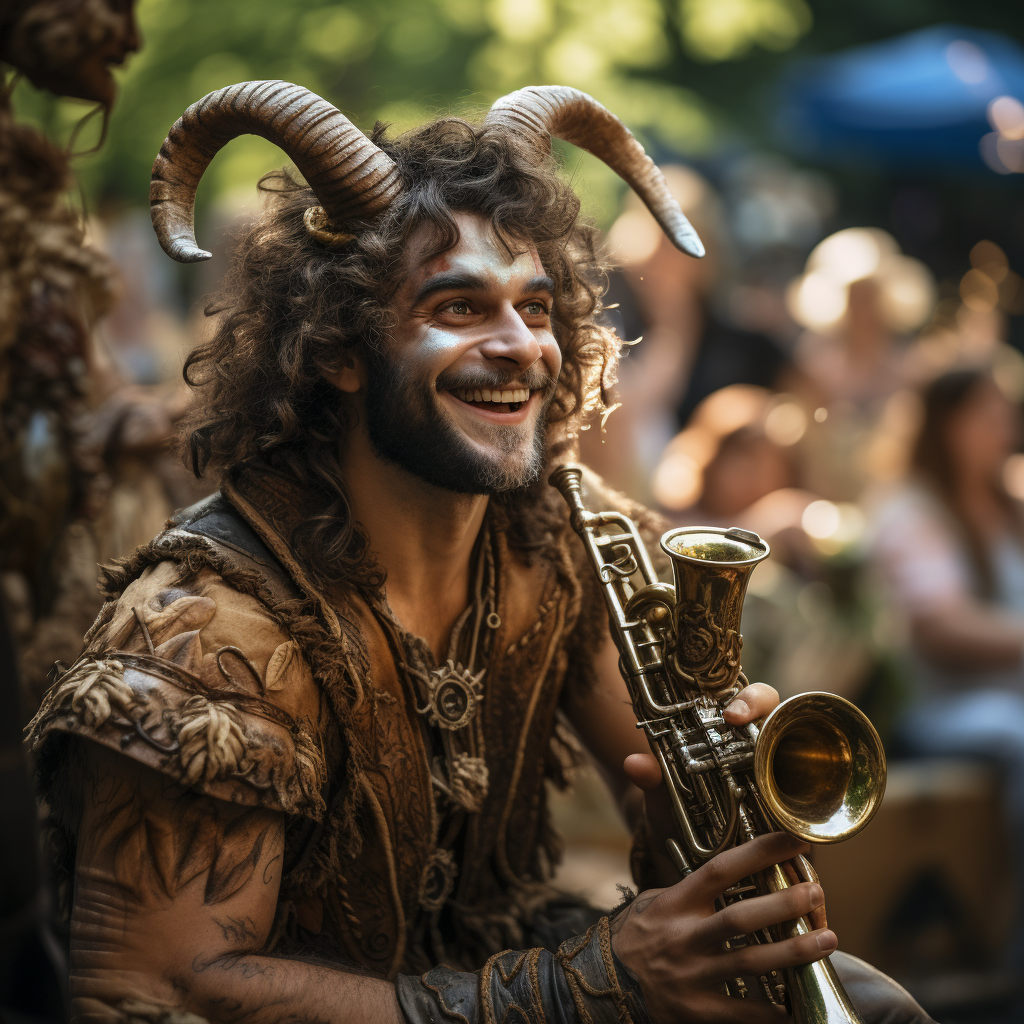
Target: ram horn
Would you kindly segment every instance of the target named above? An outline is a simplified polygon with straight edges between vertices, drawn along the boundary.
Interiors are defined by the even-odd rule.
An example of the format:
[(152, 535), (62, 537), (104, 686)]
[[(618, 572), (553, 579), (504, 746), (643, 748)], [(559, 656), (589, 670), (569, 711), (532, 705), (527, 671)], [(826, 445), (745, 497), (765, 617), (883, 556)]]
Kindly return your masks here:
[(543, 86), (520, 89), (496, 101), (487, 116), (486, 123), (504, 125), (531, 138), (542, 152), (549, 153), (551, 136), (560, 138), (590, 152), (604, 162), (629, 184), (645, 204), (674, 245), (683, 252), (698, 258), (706, 253), (702, 243), (670, 191), (663, 175), (632, 134), (619, 119), (589, 95), (573, 88), (558, 86)]
[(172, 127), (154, 164), (149, 195), (153, 225), (164, 251), (178, 262), (189, 263), (209, 259), (211, 254), (197, 247), (194, 231), (194, 205), (198, 183), (211, 160), (225, 144), (244, 133), (260, 136), (280, 147), (296, 165), (319, 200), (328, 226), (339, 228), (348, 220), (365, 220), (381, 212), (402, 189), (396, 164), (331, 104), (304, 87), (281, 81), (254, 81), (232, 85), (209, 94), (191, 106)]

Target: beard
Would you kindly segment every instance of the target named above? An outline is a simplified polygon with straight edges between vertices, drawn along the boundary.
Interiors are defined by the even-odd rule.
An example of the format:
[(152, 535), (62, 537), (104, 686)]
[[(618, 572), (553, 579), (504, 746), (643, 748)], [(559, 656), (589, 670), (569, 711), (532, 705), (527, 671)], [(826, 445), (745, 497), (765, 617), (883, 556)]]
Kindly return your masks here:
[[(512, 374), (469, 372), (441, 374), (435, 386), (416, 379), (383, 353), (367, 351), (366, 419), (368, 436), (378, 456), (397, 465), (430, 484), (455, 493), (497, 495), (528, 489), (539, 479), (546, 459), (546, 411), (555, 390), (549, 376), (535, 370)], [(525, 440), (521, 427), (493, 426), (490, 454), (479, 450), (444, 414), (436, 398), (438, 391), (464, 387), (508, 387), (514, 382), (521, 387), (549, 392), (532, 436)]]

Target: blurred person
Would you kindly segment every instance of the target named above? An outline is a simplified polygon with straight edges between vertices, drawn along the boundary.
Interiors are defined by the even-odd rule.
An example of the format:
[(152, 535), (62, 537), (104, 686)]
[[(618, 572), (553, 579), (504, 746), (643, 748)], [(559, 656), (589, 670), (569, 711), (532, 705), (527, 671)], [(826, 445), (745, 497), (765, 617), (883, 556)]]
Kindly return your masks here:
[(903, 368), (896, 346), (897, 337), (883, 308), (883, 288), (875, 277), (866, 277), (849, 283), (845, 313), (836, 332), (830, 335), (805, 335), (798, 346), (797, 357), (799, 364), (818, 390), (817, 396), (826, 405), (847, 401), (859, 406), (869, 406), (889, 393), (902, 382)]
[[(1006, 489), (1003, 476), (1007, 461), (1021, 441), (1021, 413), (984, 369), (961, 369), (938, 376), (923, 392), (924, 417), (914, 450), (912, 474), (903, 485), (877, 502), (872, 529), (874, 558), (895, 606), (907, 620), (918, 697), (897, 726), (897, 739), (911, 754), (923, 756), (968, 756), (996, 762), (1004, 774), (1005, 815), (1014, 841), (1019, 900), (1024, 900), (1024, 511)], [(1024, 902), (1020, 904), (1005, 964), (1016, 972), (1024, 972)]]
[[(482, 126), (444, 117), (392, 140), (380, 127), (369, 140), (326, 101), (290, 83), (255, 81), (209, 94), (174, 126), (154, 170), (154, 222), (165, 249), (184, 263), (204, 258), (191, 230), (195, 189), (212, 154), (232, 137), (258, 129), (292, 156), (308, 187), (280, 172), (268, 178), (269, 209), (238, 246), (215, 334), (186, 364), (199, 398), (184, 435), (194, 471), (217, 474), (222, 492), (178, 516), (160, 535), (104, 575), (108, 598), (79, 661), (50, 689), (31, 730), (73, 914), (73, 997), (78, 1014), (161, 1022), (173, 1017), (418, 1021), (495, 1019), (775, 1021), (777, 1011), (753, 999), (732, 1001), (719, 990), (722, 977), (764, 973), (831, 955), (838, 940), (824, 925), (821, 890), (810, 882), (718, 911), (714, 901), (733, 884), (802, 850), (792, 837), (768, 834), (743, 843), (672, 885), (640, 895), (614, 917), (554, 897), (547, 882), (557, 850), (546, 819), (545, 784), (563, 779), (570, 742), (556, 726), (560, 708), (606, 770), (652, 852), (664, 848), (657, 760), (640, 744), (606, 617), (563, 503), (543, 480), (554, 461), (573, 455), (579, 422), (603, 406), (602, 382), (620, 342), (599, 320), (601, 263), (593, 229), (578, 220), (579, 202), (550, 161), (552, 132), (601, 149), (661, 217), (679, 248), (698, 255), (701, 247), (643, 151), (620, 122), (583, 93), (557, 87), (522, 90), (500, 100)], [(928, 1019), (905, 992), (864, 964), (835, 955), (868, 1021), (907, 1024)], [(722, 947), (727, 937), (813, 914), (809, 934), (738, 951)], [(774, 707), (774, 690), (746, 687), (726, 719), (742, 725)], [(656, 518), (589, 477), (590, 498), (656, 527)]]
[(102, 106), (104, 117), (108, 117), (117, 94), (117, 86), (111, 69), (124, 63), (127, 57), (139, 49), (141, 42), (135, 16), (135, 0), (7, 0), (0, 9), (0, 60), (14, 67), (36, 87), (58, 95), (96, 102)]
[(747, 385), (731, 385), (702, 400), (685, 429), (669, 443), (653, 477), (655, 497), (673, 525), (703, 524), (750, 529), (769, 542), (773, 555), (753, 573), (743, 616), (744, 659), (752, 676), (777, 681), (784, 696), (823, 688), (857, 701), (877, 661), (857, 598), (848, 582), (859, 561), (853, 553), (858, 538), (851, 530), (839, 542), (840, 522), (826, 541), (827, 555), (805, 528), (808, 507), (823, 504), (838, 515), (856, 515), (855, 510), (839, 509), (801, 487), (801, 444), (810, 416), (794, 397)]
[(887, 460), (876, 458), (884, 449), (877, 437), (893, 396), (913, 383), (907, 353), (906, 337), (924, 322), (935, 304), (935, 287), (930, 272), (918, 261), (902, 255), (893, 237), (876, 228), (848, 228), (827, 237), (809, 254), (804, 274), (789, 286), (788, 303), (793, 317), (807, 329), (793, 350), (804, 400), (816, 413), (807, 437), (805, 471), (808, 487), (823, 497), (837, 501), (856, 501), (867, 484), (891, 472)]
[[(17, 118), (12, 98), (21, 75), (39, 89), (94, 102), (106, 125), (117, 91), (111, 69), (139, 47), (132, 0), (10, 0), (0, 5), (0, 320), (0, 704), (4, 720), (0, 733), (0, 819), (5, 833), (0, 849), (0, 1019), (55, 1022), (69, 1019), (67, 959), (57, 940), (49, 881), (40, 861), (37, 822), (28, 764), (18, 735), (24, 720), (18, 656), (24, 638), (55, 612), (55, 596), (67, 568), (57, 555), (73, 529), (88, 529), (93, 478), (87, 461), (77, 450), (77, 427), (90, 388), (91, 329), (115, 300), (116, 288), (110, 262), (85, 242), (80, 213), (68, 194), (74, 186), (69, 152)], [(86, 620), (96, 612), (95, 564), (91, 564)]]
[(807, 415), (784, 396), (774, 396), (767, 390), (753, 385), (735, 384), (712, 393), (699, 404), (684, 429), (667, 444), (653, 474), (652, 487), (656, 501), (672, 521), (680, 524), (700, 522), (710, 525), (736, 525), (750, 507), (773, 492), (795, 486), (797, 474), (793, 448), (802, 435)]
[(35, 709), (51, 682), (54, 662), (70, 665), (81, 651), (82, 637), (104, 602), (97, 584), (97, 566), (125, 557), (159, 530), (176, 510), (190, 505), (213, 490), (190, 475), (174, 452), (174, 433), (187, 408), (188, 394), (184, 386), (163, 387), (127, 385), (114, 374), (102, 379), (94, 372), (93, 383), (109, 390), (106, 398), (95, 408), (84, 411), (77, 424), (76, 457), (90, 472), (85, 512), (67, 525), (53, 542), (52, 565), (47, 578), (49, 603), (43, 612), (32, 608), (30, 578), (17, 566), (10, 566), (0, 580), (11, 611), (17, 614), (24, 706)]
[(722, 439), (716, 454), (704, 469), (702, 495), (697, 516), (709, 522), (734, 521), (759, 500), (776, 491), (790, 485), (793, 480), (793, 468), (787, 451), (770, 439), (763, 431), (753, 426), (736, 429)]
[(650, 500), (650, 476), (668, 440), (683, 426), (703, 397), (729, 384), (775, 385), (788, 361), (778, 345), (765, 335), (736, 326), (720, 313), (716, 292), (728, 275), (728, 246), (718, 198), (707, 181), (690, 168), (669, 165), (664, 172), (670, 190), (707, 243), (710, 254), (700, 261), (688, 260), (665, 240), (651, 214), (633, 198), (627, 198), (623, 211), (608, 233), (609, 247), (621, 269), (611, 274), (609, 293), (612, 308), (609, 318), (625, 340), (642, 339), (642, 343), (629, 347), (619, 365), (616, 397), (621, 403), (602, 430), (596, 425), (582, 437), (582, 450), (588, 461), (613, 485), (640, 499)]

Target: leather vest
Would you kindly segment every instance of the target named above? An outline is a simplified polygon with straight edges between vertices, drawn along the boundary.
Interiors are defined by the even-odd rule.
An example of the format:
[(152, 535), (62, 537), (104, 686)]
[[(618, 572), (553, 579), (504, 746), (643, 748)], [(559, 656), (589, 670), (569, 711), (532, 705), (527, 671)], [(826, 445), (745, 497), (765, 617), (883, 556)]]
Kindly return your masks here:
[[(556, 714), (569, 660), (568, 642), (580, 611), (581, 589), (566, 543), (528, 564), (510, 547), (501, 519), (492, 517), (489, 537), (493, 553), (498, 624), (489, 646), (480, 713), (489, 784), (480, 812), (468, 815), (460, 848), (453, 857), (436, 846), (437, 810), (417, 694), (401, 667), (401, 654), (391, 628), (370, 597), (349, 593), (342, 603), (317, 592), (288, 549), (286, 516), (291, 505), (280, 484), (262, 479), (227, 488), (225, 497), (274, 554), (297, 590), (335, 612), (340, 645), (355, 641), (365, 650), (368, 696), (344, 712), (348, 720), (332, 723), (344, 742), (360, 744), (359, 786), (362, 798), (354, 816), (327, 795), (327, 813), (302, 852), (302, 862), (321, 867), (284, 876), (281, 902), (292, 904), (299, 937), (304, 943), (335, 945), (349, 958), (373, 972), (389, 976), (433, 958), (409, 947), (409, 937), (423, 931), (422, 917), (435, 914), (437, 892), (450, 886), (449, 911), (453, 913), (459, 941), (447, 951), (451, 964), (470, 967), (522, 938), (522, 927), (534, 907), (553, 894), (546, 884), (554, 854), (546, 821), (545, 780), (551, 772)], [(345, 858), (335, 838), (353, 828), (359, 832), (359, 853)]]

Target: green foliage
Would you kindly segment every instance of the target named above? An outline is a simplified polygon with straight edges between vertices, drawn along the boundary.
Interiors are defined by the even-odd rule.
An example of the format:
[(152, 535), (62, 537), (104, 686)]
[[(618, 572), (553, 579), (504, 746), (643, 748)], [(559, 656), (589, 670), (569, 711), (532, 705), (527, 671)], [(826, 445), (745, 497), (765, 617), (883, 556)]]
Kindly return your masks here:
[(683, 37), (688, 51), (698, 60), (717, 61), (733, 59), (744, 55), (756, 44), (775, 51), (789, 50), (811, 26), (811, 11), (802, 0), (680, 0), (680, 17)]
[[(619, 115), (655, 153), (702, 154), (735, 130), (763, 143), (768, 133), (772, 79), (791, 56), (852, 45), (941, 20), (962, 20), (968, 16), (954, 0), (706, 0), (345, 0), (139, 0), (138, 17), (144, 44), (121, 75), (121, 92), (103, 149), (78, 161), (83, 188), (93, 202), (145, 203), (151, 163), (169, 127), (189, 104), (213, 89), (251, 78), (282, 78), (303, 84), (331, 100), (367, 130), (378, 118), (401, 130), (439, 113), (477, 114), (502, 93), (527, 84), (559, 83), (585, 89)], [(281, 153), (263, 140), (248, 135), (231, 143), (214, 161), (200, 190), (199, 206), (238, 188), (250, 194), (259, 174), (282, 163)], [(566, 147), (567, 169), (579, 185), (590, 212), (602, 220), (613, 214), (621, 186), (603, 164)], [(66, 140), (86, 109), (72, 101), (54, 101), (21, 84), (15, 96), (21, 114), (42, 124), (52, 136)], [(1024, 7), (996, 3), (969, 13), (974, 24), (1012, 31), (1024, 26)], [(96, 142), (95, 121), (82, 134), (77, 149)]]
[[(144, 45), (121, 75), (121, 93), (103, 149), (78, 161), (84, 189), (95, 200), (145, 202), (150, 165), (168, 128), (187, 106), (211, 90), (250, 78), (283, 78), (301, 83), (329, 98), (366, 129), (378, 118), (400, 130), (440, 113), (477, 113), (504, 92), (528, 84), (554, 82), (586, 89), (619, 114), (646, 141), (683, 152), (703, 152), (713, 139), (713, 120), (705, 104), (691, 89), (666, 81), (660, 72), (679, 55), (681, 45), (671, 4), (658, 0), (354, 0), (344, 3), (313, 0), (140, 0), (138, 14)], [(238, 186), (250, 188), (261, 173), (281, 163), (281, 155), (271, 144), (252, 136), (232, 142), (212, 165), (199, 196), (200, 205)], [(16, 99), (23, 114), (42, 123), (52, 135), (66, 138), (85, 110), (78, 103), (48, 100), (22, 85)], [(618, 184), (601, 164), (572, 151), (570, 167), (597, 212), (614, 207)], [(722, 43), (721, 25), (716, 38), (730, 53), (763, 39), (747, 29), (740, 43)], [(699, 53), (704, 44), (697, 35), (685, 45)], [(797, 0), (755, 0), (762, 4), (801, 3)]]

